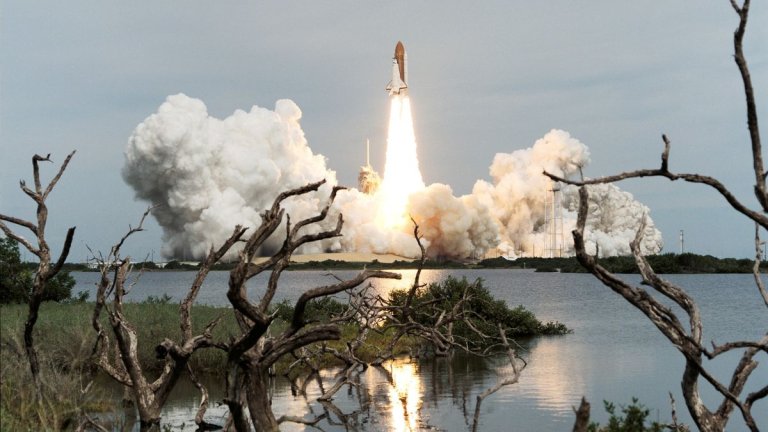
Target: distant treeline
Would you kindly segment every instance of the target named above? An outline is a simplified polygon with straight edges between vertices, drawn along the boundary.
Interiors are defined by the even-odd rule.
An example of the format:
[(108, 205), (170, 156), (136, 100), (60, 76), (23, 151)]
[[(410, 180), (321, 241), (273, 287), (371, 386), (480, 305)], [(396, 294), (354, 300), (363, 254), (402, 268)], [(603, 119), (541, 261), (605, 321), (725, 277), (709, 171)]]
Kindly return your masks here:
[[(723, 273), (749, 273), (753, 271), (754, 261), (749, 259), (719, 258), (709, 255), (699, 255), (691, 253), (677, 254), (670, 253), (668, 254), (646, 256), (648, 261), (657, 273), (666, 274)], [(512, 261), (501, 258), (486, 259), (479, 263), (479, 267), (486, 268), (531, 268), (541, 272), (552, 271), (558, 271), (566, 273), (575, 273), (586, 272), (574, 256), (566, 258), (522, 258)], [(620, 256), (599, 258), (598, 262), (609, 271), (616, 273), (639, 273), (633, 256)], [(761, 272), (768, 269), (768, 265), (764, 261), (760, 265)]]
[[(752, 273), (754, 261), (749, 259), (719, 258), (709, 255), (699, 255), (691, 253), (677, 254), (668, 254), (647, 256), (648, 260), (657, 273), (665, 274), (686, 273)], [(436, 260), (426, 260), (423, 269), (497, 269), (501, 268), (520, 269), (534, 269), (540, 272), (580, 273), (585, 271), (574, 257), (562, 258), (520, 258), (513, 261), (498, 257), (470, 263)], [(349, 270), (366, 268), (371, 269), (414, 269), (418, 267), (418, 261), (396, 261), (392, 263), (382, 263), (376, 260), (369, 262), (351, 262), (336, 260), (325, 260), (291, 264), (288, 270)], [(629, 256), (599, 258), (599, 263), (613, 273), (638, 273), (634, 258)], [(175, 271), (196, 270), (199, 266), (172, 260), (161, 269), (154, 262), (140, 262), (135, 264), (135, 268), (153, 271)], [(64, 268), (70, 271), (96, 271), (83, 264), (68, 264)], [(214, 265), (213, 270), (230, 270), (233, 265), (225, 262)], [(761, 272), (768, 270), (768, 264), (764, 262), (760, 265)]]

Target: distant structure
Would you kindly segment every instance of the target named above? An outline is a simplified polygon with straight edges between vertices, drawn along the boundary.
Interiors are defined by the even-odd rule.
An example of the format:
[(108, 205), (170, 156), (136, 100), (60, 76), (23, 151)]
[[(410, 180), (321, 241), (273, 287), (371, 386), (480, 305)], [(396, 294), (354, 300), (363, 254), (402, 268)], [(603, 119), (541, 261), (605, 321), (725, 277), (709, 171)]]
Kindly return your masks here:
[(368, 139), (366, 142), (366, 165), (361, 167), (358, 178), (359, 190), (366, 194), (371, 195), (377, 191), (381, 183), (381, 179), (379, 175), (370, 164), (370, 160), (369, 156), (370, 150), (370, 143)]
[(561, 198), (561, 190), (559, 184), (553, 182), (550, 189), (547, 192), (545, 202), (545, 224), (547, 227), (547, 237), (545, 249), (545, 257), (554, 258), (563, 256), (564, 239), (563, 226), (563, 218)]
[(680, 248), (680, 254), (684, 254), (685, 253), (684, 244), (684, 230), (680, 230), (679, 238)]

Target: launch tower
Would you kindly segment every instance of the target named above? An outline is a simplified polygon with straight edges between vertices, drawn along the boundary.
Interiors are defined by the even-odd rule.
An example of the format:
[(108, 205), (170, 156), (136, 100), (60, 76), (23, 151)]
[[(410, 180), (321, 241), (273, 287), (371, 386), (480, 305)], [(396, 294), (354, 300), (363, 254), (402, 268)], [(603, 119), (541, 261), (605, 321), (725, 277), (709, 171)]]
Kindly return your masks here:
[(562, 257), (564, 246), (563, 219), (560, 185), (555, 182), (551, 182), (545, 198), (545, 224), (547, 228), (547, 236), (544, 256), (549, 258)]
[(366, 142), (366, 166), (361, 166), (358, 178), (359, 191), (369, 195), (376, 193), (381, 183), (381, 179), (379, 175), (370, 164), (369, 154), (370, 152), (370, 143), (368, 139)]

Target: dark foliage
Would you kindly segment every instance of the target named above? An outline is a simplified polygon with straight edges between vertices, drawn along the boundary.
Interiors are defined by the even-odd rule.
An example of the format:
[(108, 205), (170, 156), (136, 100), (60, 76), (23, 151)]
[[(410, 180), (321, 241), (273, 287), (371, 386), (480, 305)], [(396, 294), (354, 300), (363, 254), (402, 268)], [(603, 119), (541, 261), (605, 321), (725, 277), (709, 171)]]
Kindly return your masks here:
[(644, 405), (639, 403), (637, 398), (632, 398), (632, 402), (630, 405), (621, 407), (621, 414), (616, 414), (616, 408), (614, 404), (604, 400), (604, 406), (610, 417), (608, 424), (602, 427), (597, 423), (590, 423), (588, 430), (590, 432), (660, 432), (664, 430), (664, 426), (656, 422), (652, 422), (646, 427), (646, 421), (650, 411)]
[[(648, 261), (659, 274), (699, 273), (752, 273), (754, 261), (749, 259), (719, 258), (708, 255), (699, 255), (691, 253), (675, 254), (669, 253), (667, 254), (647, 256)], [(500, 257), (482, 260), (477, 266), (484, 268), (524, 268), (535, 269), (539, 272), (549, 272), (558, 271), (566, 273), (582, 273), (586, 270), (579, 264), (575, 257), (563, 258), (522, 258), (512, 261)], [(616, 256), (612, 257), (600, 257), (599, 264), (613, 273), (638, 273), (634, 258), (630, 256)], [(765, 263), (760, 264), (764, 272), (768, 267)]]
[[(32, 288), (35, 268), (21, 262), (18, 242), (12, 239), (4, 237), (0, 239), (0, 304), (17, 303), (26, 303), (29, 299)], [(62, 271), (53, 278), (47, 282), (42, 301), (54, 301), (59, 302), (70, 298), (72, 289), (77, 284), (68, 271)]]
[[(503, 300), (496, 300), (483, 285), (482, 278), (470, 283), (466, 278), (460, 279), (449, 277), (438, 283), (434, 283), (417, 292), (412, 305), (415, 320), (423, 325), (433, 326), (442, 310), (451, 311), (467, 292), (470, 298), (463, 310), (469, 315), (472, 326), (484, 334), (492, 337), (498, 333), (498, 324), (506, 329), (508, 337), (527, 337), (539, 335), (561, 335), (570, 332), (564, 324), (557, 322), (543, 323), (521, 305), (511, 309)], [(455, 322), (453, 330), (454, 335), (465, 340), (471, 345), (491, 343), (492, 339), (483, 340), (464, 322)], [(405, 305), (407, 292), (399, 290), (391, 293), (391, 302), (398, 306)]]
[(175, 260), (169, 262), (165, 265), (164, 269), (169, 270), (198, 270), (200, 265), (194, 265), (185, 263)]
[[(333, 297), (322, 297), (308, 301), (305, 311), (305, 320), (309, 322), (324, 322), (334, 317), (341, 315), (347, 308), (346, 304)], [(286, 322), (291, 322), (294, 312), (294, 307), (295, 301), (290, 301), (285, 299), (273, 306), (273, 311), (277, 310), (277, 318)]]

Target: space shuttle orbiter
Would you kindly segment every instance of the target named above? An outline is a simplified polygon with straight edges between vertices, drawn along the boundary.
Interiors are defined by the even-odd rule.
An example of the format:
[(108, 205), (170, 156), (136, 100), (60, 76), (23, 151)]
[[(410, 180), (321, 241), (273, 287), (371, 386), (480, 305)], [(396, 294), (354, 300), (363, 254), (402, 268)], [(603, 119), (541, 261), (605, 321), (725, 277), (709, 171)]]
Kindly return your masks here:
[(392, 77), (386, 88), (390, 95), (403, 94), (407, 93), (407, 65), (406, 67), (407, 56), (402, 42), (398, 41), (393, 58)]

